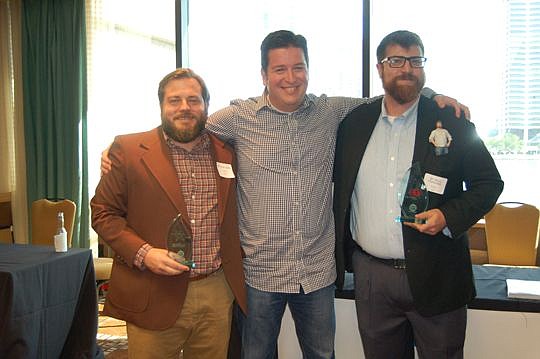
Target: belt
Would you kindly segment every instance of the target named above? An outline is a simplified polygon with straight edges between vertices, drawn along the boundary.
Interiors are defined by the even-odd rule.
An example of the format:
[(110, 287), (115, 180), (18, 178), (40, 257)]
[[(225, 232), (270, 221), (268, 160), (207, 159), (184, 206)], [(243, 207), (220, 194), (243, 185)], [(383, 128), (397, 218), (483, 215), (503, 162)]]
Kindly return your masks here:
[(372, 255), (363, 250), (360, 246), (357, 245), (357, 248), (364, 254), (370, 258), (381, 263), (394, 268), (395, 269), (405, 269), (407, 268), (405, 259), (390, 259), (380, 258)]
[(191, 277), (190, 275), (189, 280), (190, 282), (197, 281), (205, 279), (222, 271), (222, 270), (221, 266), (219, 269), (213, 272), (205, 274), (199, 274), (195, 276)]
[(191, 277), (190, 275), (189, 280), (190, 282), (197, 281), (204, 279), (205, 279), (214, 273), (209, 273), (211, 274), (201, 274)]

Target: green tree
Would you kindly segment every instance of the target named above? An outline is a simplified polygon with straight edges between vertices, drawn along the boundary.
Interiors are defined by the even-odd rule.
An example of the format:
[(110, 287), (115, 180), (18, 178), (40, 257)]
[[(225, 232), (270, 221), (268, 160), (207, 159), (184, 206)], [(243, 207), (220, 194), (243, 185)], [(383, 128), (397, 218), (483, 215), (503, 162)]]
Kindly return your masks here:
[(512, 133), (506, 133), (502, 136), (498, 136), (487, 139), (486, 144), (487, 148), (493, 153), (516, 153), (520, 152), (523, 148), (523, 141), (516, 135)]

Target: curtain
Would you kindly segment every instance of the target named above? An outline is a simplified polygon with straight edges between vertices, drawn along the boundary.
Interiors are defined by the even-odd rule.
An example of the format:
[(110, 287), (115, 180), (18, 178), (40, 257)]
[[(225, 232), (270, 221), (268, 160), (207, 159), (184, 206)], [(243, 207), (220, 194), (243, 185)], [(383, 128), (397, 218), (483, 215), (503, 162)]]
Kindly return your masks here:
[(0, 0), (0, 174), (0, 192), (11, 192), (12, 210), (14, 229), (14, 238), (17, 243), (27, 243), (28, 235), (27, 203), (26, 190), (24, 135), (22, 93), (21, 60), (21, 0)]
[(28, 204), (39, 198), (59, 199), (68, 198), (78, 204), (72, 243), (73, 247), (89, 247), (89, 212), (87, 180), (86, 125), (87, 100), (86, 95), (86, 64), (85, 19), (84, 0), (24, 0), (22, 4), (22, 37), (24, 104)]

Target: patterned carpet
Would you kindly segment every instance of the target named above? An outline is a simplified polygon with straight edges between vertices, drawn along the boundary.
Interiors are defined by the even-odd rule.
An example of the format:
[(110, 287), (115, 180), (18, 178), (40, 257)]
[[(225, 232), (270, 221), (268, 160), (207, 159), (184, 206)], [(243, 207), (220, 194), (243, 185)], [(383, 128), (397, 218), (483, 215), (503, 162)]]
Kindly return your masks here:
[(100, 304), (99, 309), (100, 313), (99, 317), (98, 326), (97, 343), (103, 351), (106, 358), (109, 359), (123, 359), (127, 358), (127, 339), (125, 322), (105, 316), (101, 314), (102, 304)]
[[(97, 343), (101, 348), (106, 359), (127, 359), (128, 357), (127, 351), (128, 345), (127, 341), (126, 326), (125, 322), (120, 320), (105, 316), (102, 314), (103, 300), (100, 300), (98, 307), (99, 312), (98, 325)], [(181, 352), (179, 359), (183, 357)]]
[(97, 338), (97, 342), (103, 351), (106, 358), (127, 358), (127, 338), (122, 336), (106, 335), (98, 334)]

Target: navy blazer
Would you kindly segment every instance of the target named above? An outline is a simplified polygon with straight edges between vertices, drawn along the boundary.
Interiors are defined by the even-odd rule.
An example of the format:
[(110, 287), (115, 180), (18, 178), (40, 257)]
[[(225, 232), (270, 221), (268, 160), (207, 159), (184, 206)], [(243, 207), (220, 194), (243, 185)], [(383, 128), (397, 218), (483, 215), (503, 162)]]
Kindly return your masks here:
[[(421, 233), (402, 224), (405, 257), (407, 261), (407, 276), (417, 311), (423, 315), (430, 316), (460, 308), (474, 298), (475, 292), (468, 242), (467, 230), (494, 206), (503, 188), (503, 182), (490, 154), (476, 132), (474, 124), (464, 119), (456, 119), (453, 107), (441, 109), (431, 100), (421, 96), (419, 102), (413, 162), (421, 162), (422, 171), (448, 179), (443, 195), (429, 192), (429, 208), (441, 209), (452, 235), (452, 239), (440, 233), (433, 236)], [(352, 271), (351, 258), (356, 245), (352, 239), (349, 224), (351, 197), (362, 158), (381, 111), (382, 97), (372, 102), (357, 107), (343, 120), (338, 131), (334, 169), (334, 210), (336, 229), (336, 260), (338, 276), (336, 284), (340, 289), (343, 285), (345, 270)], [(435, 156), (434, 146), (427, 140), (439, 119), (453, 137), (448, 155)], [(465, 182), (467, 190), (462, 189)]]

